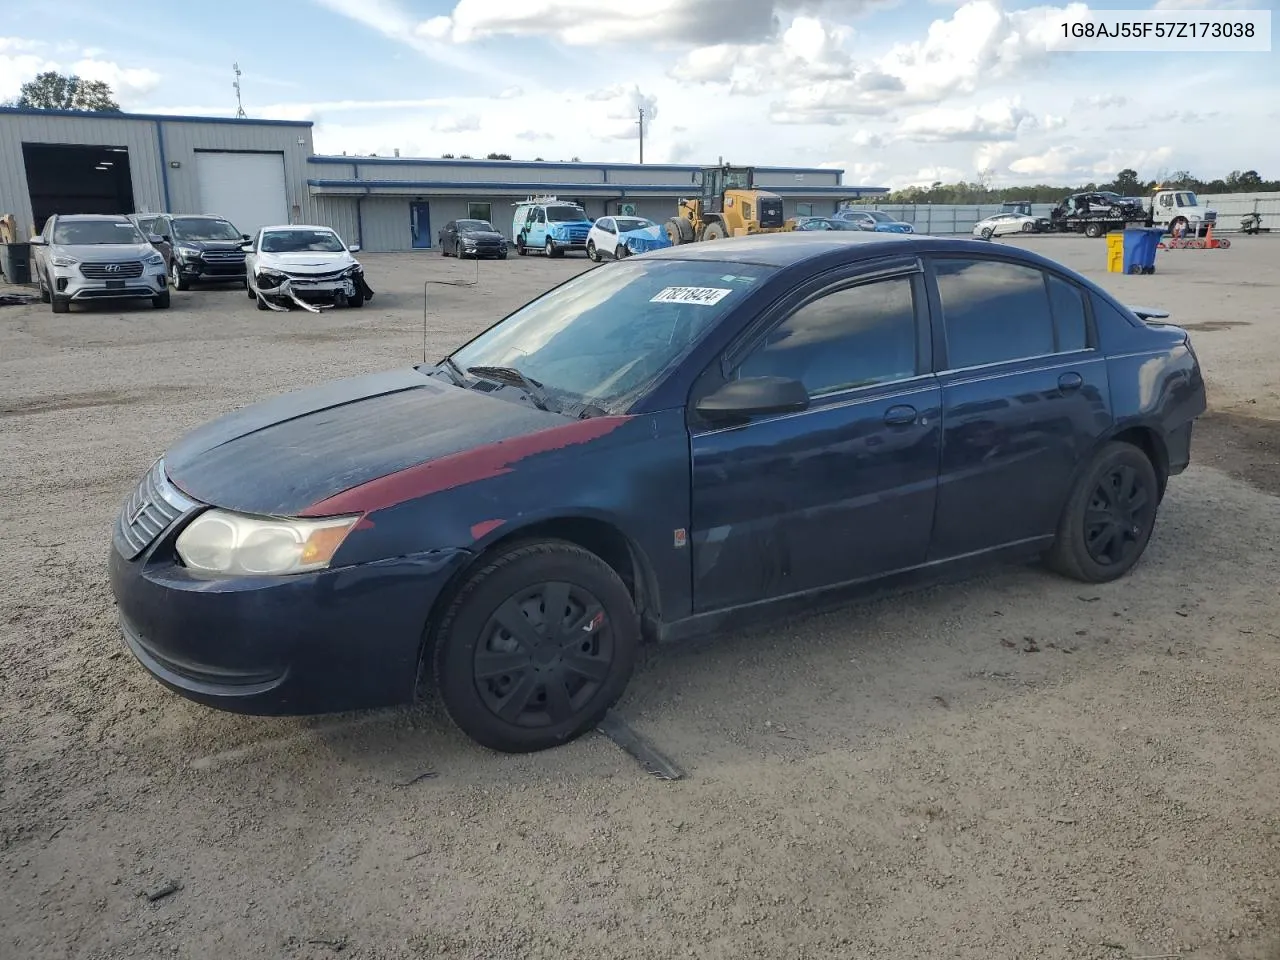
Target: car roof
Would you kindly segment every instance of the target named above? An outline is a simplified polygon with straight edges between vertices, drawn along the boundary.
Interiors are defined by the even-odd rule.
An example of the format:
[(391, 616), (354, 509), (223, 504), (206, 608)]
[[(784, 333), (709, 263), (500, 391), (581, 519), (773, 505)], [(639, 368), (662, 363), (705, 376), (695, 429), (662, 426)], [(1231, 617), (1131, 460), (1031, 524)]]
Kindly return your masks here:
[(1074, 273), (1062, 264), (1024, 248), (1008, 245), (993, 245), (989, 242), (959, 237), (941, 237), (924, 234), (908, 234), (832, 231), (796, 231), (682, 244), (645, 253), (632, 260), (673, 260), (742, 263), (785, 268), (825, 259), (848, 263), (894, 256), (910, 256), (932, 254), (969, 254), (986, 259), (1014, 259), (1036, 266)]
[(76, 222), (101, 221), (117, 222), (126, 221), (130, 219), (127, 215), (95, 214), (57, 214), (57, 219), (62, 220)]
[(297, 224), (285, 224), (283, 225), (268, 225), (261, 228), (262, 232), (276, 232), (299, 231), (309, 230), (314, 231), (323, 231), (336, 232), (330, 227), (323, 225)]

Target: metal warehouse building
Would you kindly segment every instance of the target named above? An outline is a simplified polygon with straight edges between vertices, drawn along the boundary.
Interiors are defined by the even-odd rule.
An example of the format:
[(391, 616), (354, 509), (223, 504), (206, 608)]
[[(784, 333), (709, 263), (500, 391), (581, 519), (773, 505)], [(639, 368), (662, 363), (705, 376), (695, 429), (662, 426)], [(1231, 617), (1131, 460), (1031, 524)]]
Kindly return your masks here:
[[(38, 232), (53, 213), (210, 213), (228, 218), (246, 234), (271, 223), (318, 223), (334, 227), (346, 240), (372, 252), (434, 248), (438, 229), (450, 220), (467, 217), (487, 219), (510, 237), (513, 204), (533, 194), (579, 201), (591, 216), (631, 213), (661, 222), (674, 213), (678, 198), (698, 192), (692, 177), (699, 167), (682, 165), (315, 156), (311, 122), (50, 111), (0, 108), (0, 214), (13, 213), (22, 236)], [(842, 186), (840, 169), (758, 167), (757, 185), (782, 195), (787, 216), (832, 213), (841, 200), (887, 193), (886, 188)]]

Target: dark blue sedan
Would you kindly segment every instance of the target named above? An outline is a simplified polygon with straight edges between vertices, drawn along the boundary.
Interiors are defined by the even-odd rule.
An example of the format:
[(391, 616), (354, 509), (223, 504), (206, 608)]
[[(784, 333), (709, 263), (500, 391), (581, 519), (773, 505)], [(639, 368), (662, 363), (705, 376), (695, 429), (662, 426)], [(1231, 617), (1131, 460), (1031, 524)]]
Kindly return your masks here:
[(437, 363), (339, 381), (238, 410), (179, 439), (147, 473), (118, 516), (109, 568), (126, 644), (148, 670), (177, 693), (217, 708), (256, 714), (314, 713), (409, 702), (425, 674), (462, 731), (493, 749), (524, 752), (566, 742), (594, 726), (625, 689), (643, 640), (679, 637), (757, 615), (762, 604), (995, 558), (1043, 557), (1055, 571), (1089, 583), (1123, 576), (1145, 551), (1168, 480), (1188, 466), (1193, 420), (1207, 408), (1200, 367), (1185, 331), (1129, 309), (1083, 277), (1026, 250), (974, 241), (865, 233), (815, 232), (756, 236), (670, 248), (590, 270), (540, 296)]

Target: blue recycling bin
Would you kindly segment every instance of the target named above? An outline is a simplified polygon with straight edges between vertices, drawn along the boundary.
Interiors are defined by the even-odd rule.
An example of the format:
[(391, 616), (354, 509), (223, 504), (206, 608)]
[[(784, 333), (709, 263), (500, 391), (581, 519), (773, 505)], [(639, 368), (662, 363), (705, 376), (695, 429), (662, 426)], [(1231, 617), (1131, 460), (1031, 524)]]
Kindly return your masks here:
[(1153, 274), (1155, 270), (1155, 261), (1158, 244), (1165, 231), (1163, 227), (1132, 227), (1124, 229), (1123, 255), (1123, 269), (1125, 274)]

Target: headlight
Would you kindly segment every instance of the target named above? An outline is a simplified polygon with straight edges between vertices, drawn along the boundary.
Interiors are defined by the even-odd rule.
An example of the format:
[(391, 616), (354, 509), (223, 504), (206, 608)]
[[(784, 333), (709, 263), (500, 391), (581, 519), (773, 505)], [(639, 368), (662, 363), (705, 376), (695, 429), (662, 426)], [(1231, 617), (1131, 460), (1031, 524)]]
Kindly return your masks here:
[(259, 283), (272, 287), (278, 286), (288, 278), (285, 275), (271, 270), (262, 270), (257, 272), (256, 278)]
[(176, 251), (180, 256), (188, 258), (195, 258), (200, 256), (201, 252), (199, 249), (188, 246), (177, 246)]
[(79, 261), (74, 258), (67, 256), (56, 256), (52, 258), (51, 263), (56, 267), (61, 267), (63, 268), (75, 266)]
[(360, 517), (344, 517), (313, 520), (253, 517), (213, 508), (199, 516), (179, 535), (175, 545), (178, 555), (187, 567), (199, 573), (229, 576), (274, 576), (307, 572), (325, 568)]
[(163, 265), (165, 261), (163, 256), (157, 252), (144, 257), (143, 263), (153, 266)]

